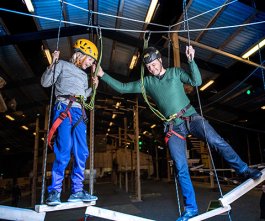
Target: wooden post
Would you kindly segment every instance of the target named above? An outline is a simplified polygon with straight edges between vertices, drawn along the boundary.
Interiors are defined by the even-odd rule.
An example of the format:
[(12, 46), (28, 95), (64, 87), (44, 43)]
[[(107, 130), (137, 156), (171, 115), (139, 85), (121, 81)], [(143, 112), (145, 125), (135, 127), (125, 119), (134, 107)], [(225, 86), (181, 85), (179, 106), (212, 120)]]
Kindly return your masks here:
[(124, 139), (126, 144), (125, 147), (125, 191), (128, 192), (128, 161), (126, 160), (127, 158), (128, 150), (127, 146), (128, 148), (127, 143), (127, 118), (124, 118)]
[(155, 155), (156, 159), (155, 163), (156, 167), (156, 180), (159, 180), (159, 172), (158, 157), (158, 149), (159, 148), (155, 147)]
[(140, 160), (139, 143), (139, 123), (138, 106), (138, 96), (136, 99), (136, 103), (134, 107), (134, 119), (135, 135), (135, 139), (136, 157), (136, 175), (135, 173), (136, 179), (136, 199), (139, 201), (141, 201), (141, 192), (140, 175)]
[(36, 203), (36, 189), (38, 176), (37, 173), (38, 167), (37, 169), (38, 162), (38, 158), (39, 140), (39, 117), (36, 118), (36, 122), (35, 133), (36, 133), (34, 143), (34, 155), (33, 162), (32, 185), (32, 189), (31, 204), (32, 208)]
[(122, 132), (121, 131), (121, 127), (118, 128), (119, 138), (119, 142), (118, 146), (121, 147), (121, 138)]
[(209, 163), (210, 174), (209, 172), (210, 179), (210, 186), (213, 190), (214, 186), (214, 173), (211, 160), (210, 161), (210, 157), (208, 157)]
[(174, 62), (174, 66), (176, 67), (180, 67), (180, 55), (179, 40), (178, 35), (177, 33), (173, 33), (172, 36), (173, 53)]

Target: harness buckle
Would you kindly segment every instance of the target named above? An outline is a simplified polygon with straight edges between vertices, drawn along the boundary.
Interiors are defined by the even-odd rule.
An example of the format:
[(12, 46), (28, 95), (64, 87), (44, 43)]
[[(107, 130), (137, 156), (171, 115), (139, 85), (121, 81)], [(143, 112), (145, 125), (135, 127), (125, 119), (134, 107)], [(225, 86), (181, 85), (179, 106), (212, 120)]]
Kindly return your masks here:
[(67, 113), (65, 112), (61, 112), (59, 116), (60, 119), (63, 120), (67, 117)]

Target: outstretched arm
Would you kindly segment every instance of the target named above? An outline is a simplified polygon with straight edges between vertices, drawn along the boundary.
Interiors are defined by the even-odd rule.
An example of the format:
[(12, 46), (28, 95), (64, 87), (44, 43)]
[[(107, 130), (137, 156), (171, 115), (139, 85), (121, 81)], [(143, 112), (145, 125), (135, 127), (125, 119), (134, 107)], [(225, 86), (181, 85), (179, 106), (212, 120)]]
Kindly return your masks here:
[[(127, 83), (123, 83), (113, 78), (109, 75), (103, 71), (101, 67), (99, 67), (98, 71), (97, 76), (101, 77), (101, 79), (111, 87), (118, 92), (122, 94), (127, 93), (141, 93), (141, 88), (140, 81), (136, 81)], [(95, 71), (96, 67), (97, 66), (93, 65), (92, 70)]]

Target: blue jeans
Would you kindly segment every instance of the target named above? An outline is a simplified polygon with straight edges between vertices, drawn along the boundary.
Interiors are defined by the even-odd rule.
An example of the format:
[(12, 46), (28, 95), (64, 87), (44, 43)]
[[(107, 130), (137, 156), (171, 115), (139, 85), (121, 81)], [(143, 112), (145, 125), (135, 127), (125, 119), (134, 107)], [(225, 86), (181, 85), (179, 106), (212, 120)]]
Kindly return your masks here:
[[(71, 118), (68, 117), (64, 119), (58, 128), (57, 133), (53, 147), (55, 156), (55, 159), (53, 163), (51, 184), (48, 188), (48, 192), (55, 190), (61, 193), (62, 187), (62, 182), (64, 178), (65, 170), (69, 162), (72, 154), (74, 156), (71, 177), (71, 192), (75, 193), (83, 190), (84, 171), (86, 165), (86, 161), (89, 155), (89, 152), (87, 144), (86, 129), (86, 124), (82, 120), (73, 130), (72, 128), (82, 115), (82, 109), (75, 107), (71, 107), (70, 112)], [(55, 105), (54, 110), (53, 122), (57, 119), (60, 113), (66, 109), (66, 105), (59, 102)]]
[[(190, 121), (186, 121), (178, 125), (173, 125), (173, 130), (184, 137), (190, 134), (202, 140), (207, 141), (211, 149), (213, 149), (217, 151), (237, 173), (241, 173), (247, 169), (248, 167), (246, 163), (242, 161), (238, 155), (233, 149), (213, 128), (205, 119), (198, 114), (195, 114), (190, 117)], [(171, 157), (174, 163), (176, 172), (177, 178), (179, 182), (183, 197), (184, 201), (185, 210), (196, 210), (198, 209), (195, 197), (194, 189), (190, 177), (187, 159), (186, 152), (186, 141), (178, 137), (173, 134), (170, 138), (168, 142)]]

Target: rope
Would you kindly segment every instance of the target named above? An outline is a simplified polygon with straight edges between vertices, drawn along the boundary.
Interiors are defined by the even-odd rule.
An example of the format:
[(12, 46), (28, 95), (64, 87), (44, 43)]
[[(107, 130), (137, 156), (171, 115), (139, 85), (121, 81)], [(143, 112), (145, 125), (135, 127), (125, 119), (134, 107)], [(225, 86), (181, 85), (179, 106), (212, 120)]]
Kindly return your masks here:
[[(258, 44), (258, 52), (260, 64), (262, 64), (262, 56), (261, 51), (260, 44)], [(265, 90), (265, 80), (264, 71), (265, 70), (261, 69), (261, 73), (263, 85), (263, 89)], [(256, 9), (256, 5), (254, 0), (252, 0), (252, 4), (255, 9)], [(258, 36), (257, 32), (256, 35), (256, 39), (259, 39)]]
[[(64, 2), (64, 4), (67, 4), (71, 6), (87, 12), (89, 11), (89, 12), (93, 14), (100, 15), (108, 17), (111, 17), (117, 19), (121, 19), (129, 21), (131, 21), (144, 24), (152, 25), (161, 27), (168, 28), (168, 26), (163, 25), (155, 23), (148, 23), (140, 20), (128, 18), (127, 17), (117, 16), (104, 13), (92, 11), (93, 10), (88, 10), (86, 9), (75, 5), (67, 2)], [(62, 0), (58, 0), (60, 1)]]
[[(175, 114), (172, 115), (168, 118), (165, 117), (161, 112), (151, 105), (151, 104), (148, 99), (144, 84), (144, 65), (142, 61), (141, 68), (141, 77), (140, 81), (141, 85), (141, 89), (142, 95), (145, 101), (149, 107), (152, 112), (163, 121), (169, 122), (176, 118)], [(148, 42), (150, 38), (151, 32), (148, 32), (147, 31), (144, 35), (144, 45), (143, 49), (146, 49), (148, 46)], [(146, 35), (147, 33), (149, 34), (147, 38)]]
[[(48, 115), (48, 121), (46, 139), (44, 152), (43, 161), (43, 168), (42, 179), (41, 198), (40, 203), (43, 204), (44, 202), (45, 185), (46, 173), (47, 158), (48, 142), (48, 137), (50, 125), (51, 119), (51, 114), (53, 101), (54, 87), (54, 78), (57, 61), (54, 63), (53, 64), (53, 76), (51, 92), (50, 99)], [(58, 30), (56, 47), (56, 51), (58, 51), (60, 35), (61, 26), (63, 17), (63, 5), (61, 2), (61, 12), (59, 25)]]
[[(234, 28), (250, 26), (255, 25), (259, 25), (265, 23), (265, 19), (264, 21), (260, 21), (256, 22), (242, 24), (236, 25), (223, 26), (208, 28), (194, 29), (190, 29), (189, 32), (198, 32), (216, 30), (227, 29)], [(60, 22), (60, 20), (47, 17), (43, 16), (39, 16), (27, 13), (20, 12), (18, 11), (1, 8), (0, 7), (0, 11), (4, 11), (17, 14), (33, 17), (46, 20)], [(115, 28), (101, 27), (102, 30), (110, 30), (124, 32), (140, 33), (144, 33), (148, 32), (145, 30), (127, 29), (119, 29)], [(91, 25), (91, 26), (84, 24), (73, 22), (62, 20), (62, 23), (90, 28), (94, 28), (95, 29), (99, 27), (97, 26), (95, 26)], [(171, 33), (185, 33), (188, 31), (184, 30), (171, 30), (170, 31), (147, 31), (156, 34)]]
[[(181, 209), (181, 205), (180, 200), (178, 187), (177, 174), (175, 169), (174, 170), (174, 178), (176, 191), (177, 201), (178, 208), (179, 212), (179, 216), (183, 215), (182, 214)], [(170, 67), (170, 63), (171, 53), (170, 55), (171, 49), (171, 43), (170, 34), (168, 34), (168, 40), (169, 38), (168, 43), (168, 67)], [(174, 169), (175, 167), (175, 166), (174, 164)]]
[[(202, 121), (203, 125), (203, 130), (205, 138), (205, 140), (208, 150), (210, 158), (210, 159), (213, 169), (216, 180), (220, 194), (221, 197), (223, 197), (223, 193), (220, 184), (216, 169), (215, 165), (211, 151), (208, 141), (206, 130), (205, 123), (206, 122)], [(187, 28), (188, 45), (190, 46), (190, 40), (188, 16), (186, 4), (186, 0), (183, 0), (183, 5), (184, 21), (184, 29)], [(202, 108), (200, 96), (198, 88), (198, 86), (196, 86), (196, 92), (199, 105), (200, 109), (200, 113), (203, 118), (203, 113)], [(229, 220), (232, 220), (230, 214), (230, 210), (228, 213)]]
[[(102, 28), (98, 27), (97, 32), (98, 38), (99, 36), (100, 44), (100, 54), (97, 66), (95, 72), (91, 75), (94, 77), (96, 77), (99, 70), (100, 64), (101, 64), (102, 56), (103, 45), (102, 40), (102, 34), (101, 29)], [(81, 97), (81, 101), (82, 105), (86, 108), (85, 109), (89, 110), (93, 110), (94, 109), (94, 105), (96, 93), (96, 89), (94, 83), (92, 86), (92, 92), (93, 90), (92, 94), (89, 104), (85, 103), (84, 98), (82, 99)]]

